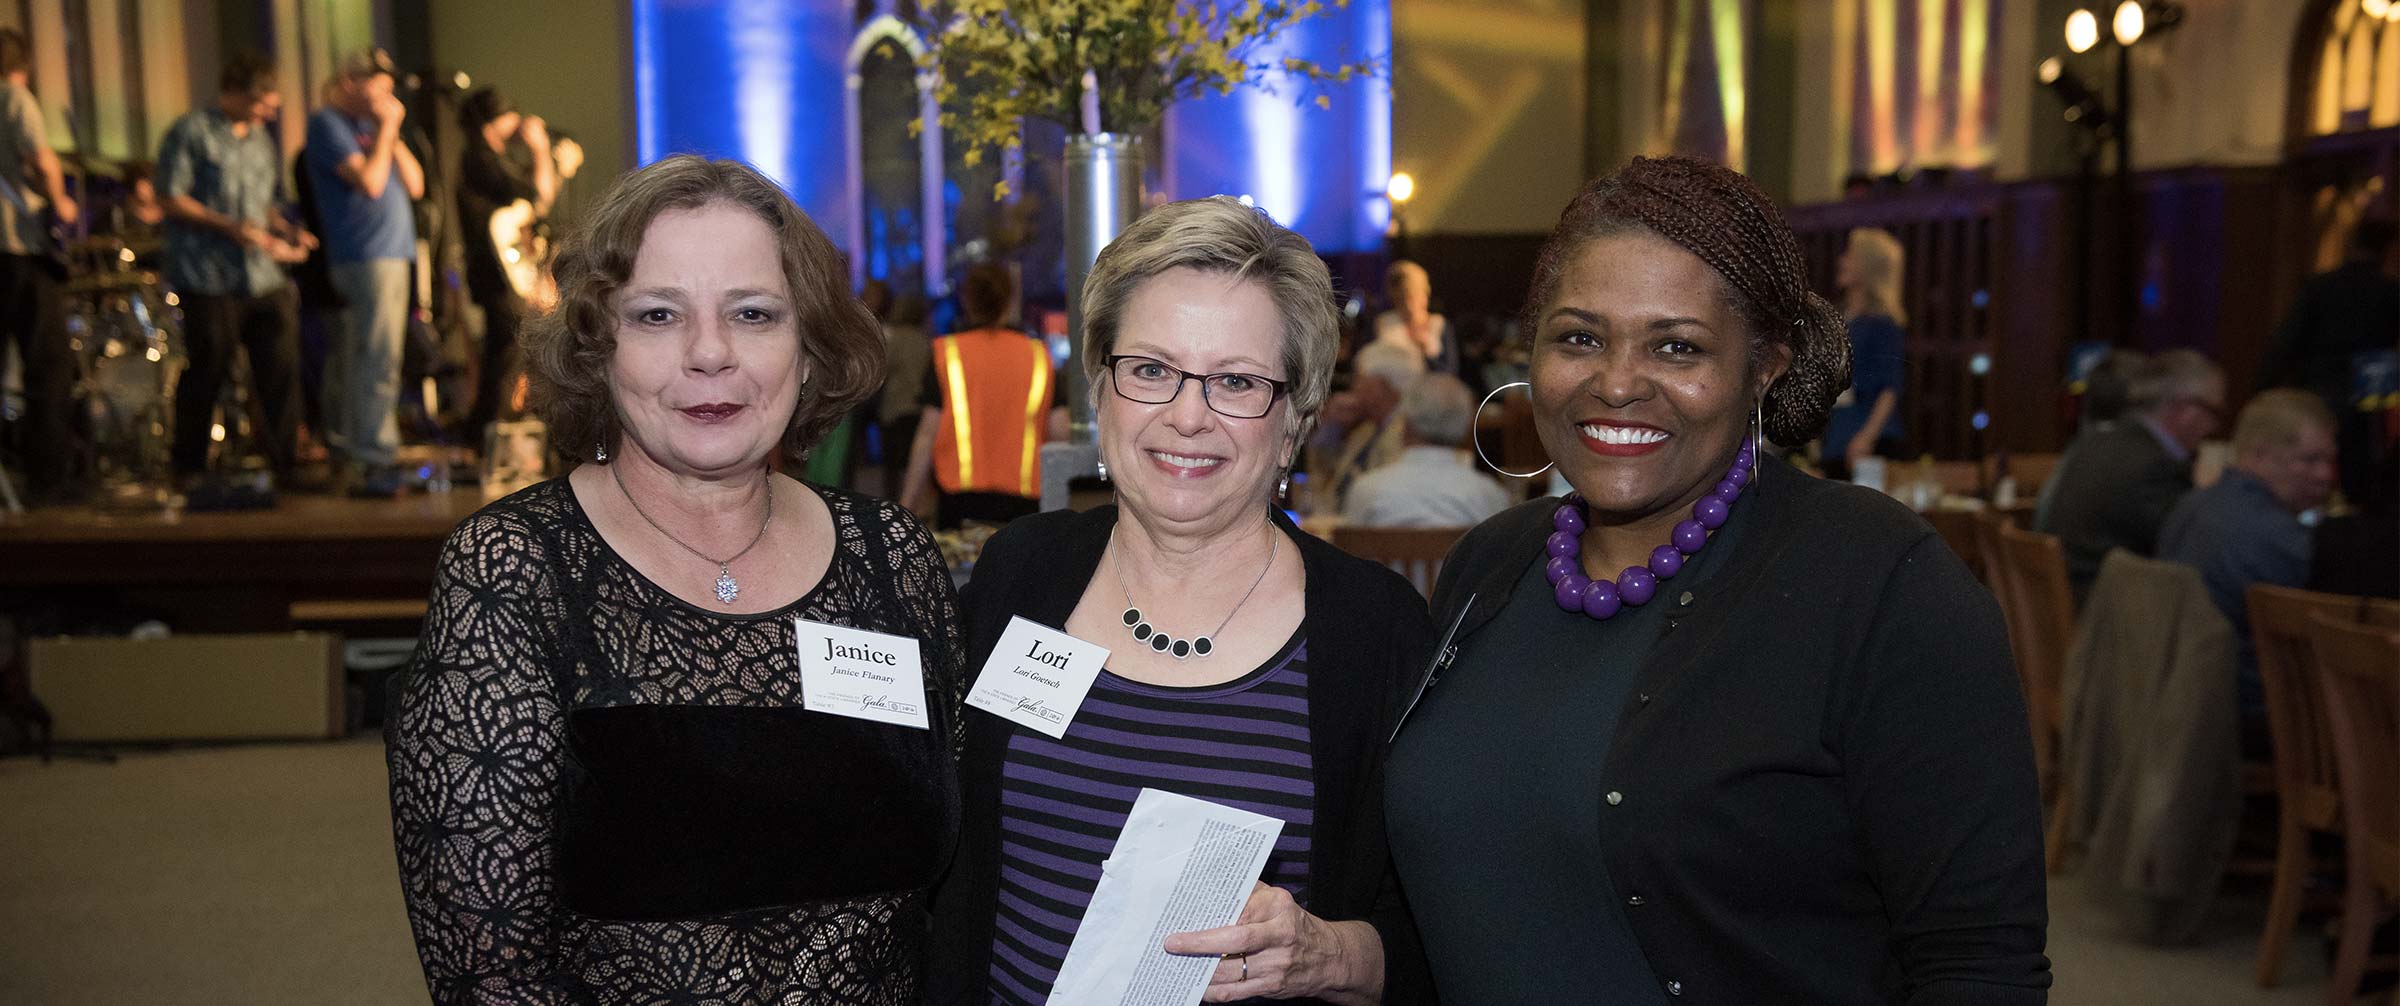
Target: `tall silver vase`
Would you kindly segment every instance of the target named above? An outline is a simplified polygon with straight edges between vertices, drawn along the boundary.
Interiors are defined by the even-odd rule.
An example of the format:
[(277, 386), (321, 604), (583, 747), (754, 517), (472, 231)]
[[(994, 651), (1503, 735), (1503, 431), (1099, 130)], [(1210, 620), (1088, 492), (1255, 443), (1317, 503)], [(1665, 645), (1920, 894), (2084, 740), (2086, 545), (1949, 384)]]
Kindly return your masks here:
[(1083, 284), (1099, 252), (1140, 215), (1145, 144), (1139, 134), (1070, 134), (1065, 143), (1064, 168), (1066, 291), (1071, 353), (1066, 376), (1074, 431), (1067, 443), (1045, 445), (1042, 454), (1043, 507), (1048, 510), (1066, 506), (1068, 480), (1096, 472), (1097, 455), (1092, 422), (1090, 389), (1084, 364)]

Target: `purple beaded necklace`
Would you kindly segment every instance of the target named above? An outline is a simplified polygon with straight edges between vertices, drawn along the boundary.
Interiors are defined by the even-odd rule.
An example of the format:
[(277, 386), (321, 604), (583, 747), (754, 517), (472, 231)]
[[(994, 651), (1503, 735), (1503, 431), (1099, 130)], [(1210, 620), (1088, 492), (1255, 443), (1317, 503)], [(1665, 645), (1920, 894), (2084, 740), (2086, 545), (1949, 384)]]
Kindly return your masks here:
[(1554, 532), (1548, 537), (1546, 575), (1553, 585), (1555, 601), (1562, 610), (1581, 613), (1595, 620), (1606, 620), (1626, 607), (1642, 605), (1654, 597), (1660, 581), (1678, 574), (1688, 556), (1698, 553), (1729, 517), (1731, 504), (1754, 478), (1756, 455), (1752, 443), (1743, 443), (1725, 477), (1693, 506), (1692, 517), (1674, 525), (1670, 542), (1654, 550), (1645, 566), (1629, 566), (1614, 581), (1585, 577), (1580, 564), (1581, 536), (1586, 528), (1585, 503), (1578, 495), (1569, 495), (1553, 514)]

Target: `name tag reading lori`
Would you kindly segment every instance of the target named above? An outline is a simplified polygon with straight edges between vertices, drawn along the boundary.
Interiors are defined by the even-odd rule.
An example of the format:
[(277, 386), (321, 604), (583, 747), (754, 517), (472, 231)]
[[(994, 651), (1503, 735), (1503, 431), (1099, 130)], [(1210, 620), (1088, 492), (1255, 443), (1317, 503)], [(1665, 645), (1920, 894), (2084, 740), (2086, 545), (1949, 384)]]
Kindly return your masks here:
[(994, 648), (966, 699), (966, 703), (1055, 738), (1062, 738), (1109, 655), (1109, 650), (1020, 617), (1013, 618)]
[(793, 623), (802, 678), (804, 707), (809, 710), (923, 729), (930, 729), (918, 642), (914, 639), (796, 619)]

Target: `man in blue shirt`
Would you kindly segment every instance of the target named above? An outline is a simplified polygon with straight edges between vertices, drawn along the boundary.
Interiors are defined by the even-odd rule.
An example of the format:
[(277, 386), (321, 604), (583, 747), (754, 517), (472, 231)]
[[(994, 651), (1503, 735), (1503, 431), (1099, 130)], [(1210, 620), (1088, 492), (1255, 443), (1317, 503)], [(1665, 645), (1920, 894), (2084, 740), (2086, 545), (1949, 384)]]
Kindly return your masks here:
[(2170, 513), (2160, 534), (2159, 558), (2197, 567), (2212, 600), (2233, 625), (2238, 643), (2239, 695), (2245, 715), (2264, 716), (2263, 690), (2259, 681), (2246, 604), (2246, 589), (2257, 582), (2297, 588), (2308, 582), (2312, 537), (2301, 516), (2327, 501), (2337, 479), (2334, 417), (2318, 396), (2294, 388), (2262, 392), (2240, 412), (2232, 439), (2233, 459), (2217, 483), (2187, 495)]
[(396, 416), (410, 277), (416, 241), (411, 201), (424, 195), (423, 169), (399, 138), (406, 107), (395, 95), (391, 61), (378, 49), (345, 56), (329, 93), (329, 105), (310, 116), (304, 162), (317, 203), (331, 282), (343, 302), (335, 326), (325, 382), (327, 436), (343, 462), (345, 480), (364, 495), (394, 495), (399, 488), (395, 457), (400, 441)]
[(216, 104), (178, 118), (164, 135), (158, 155), (157, 181), (166, 218), (164, 275), (180, 297), (189, 365), (177, 384), (172, 458), (178, 475), (192, 476), (207, 468), (214, 409), (229, 377), (236, 343), (247, 345), (253, 392), (262, 405), (267, 428), (262, 445), (279, 478), (291, 476), (302, 406), (298, 379), (297, 298), (281, 264), (303, 260), (316, 239), (292, 226), (275, 210), (281, 181), (278, 145), (267, 127), (280, 116), (281, 102), (274, 64), (261, 54), (246, 52), (232, 57), (222, 69)]

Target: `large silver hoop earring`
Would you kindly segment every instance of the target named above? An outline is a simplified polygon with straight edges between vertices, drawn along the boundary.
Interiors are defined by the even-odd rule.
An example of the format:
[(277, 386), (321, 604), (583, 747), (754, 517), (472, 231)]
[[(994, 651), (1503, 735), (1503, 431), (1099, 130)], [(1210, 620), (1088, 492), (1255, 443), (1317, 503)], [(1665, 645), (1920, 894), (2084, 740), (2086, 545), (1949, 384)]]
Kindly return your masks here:
[(1488, 467), (1497, 473), (1511, 477), (1528, 479), (1538, 477), (1551, 469), (1555, 463), (1547, 463), (1541, 468), (1529, 473), (1517, 473), (1501, 468), (1486, 455), (1476, 434), (1480, 429), (1480, 416), (1495, 396), (1511, 388), (1521, 386), (1530, 387), (1530, 381), (1517, 381), (1502, 385), (1486, 395), (1479, 405), (1469, 431), (1469, 437), (1479, 459)]

